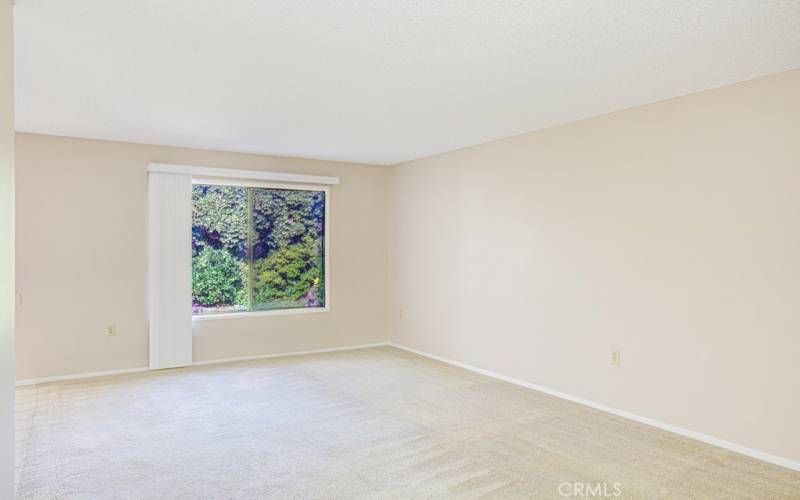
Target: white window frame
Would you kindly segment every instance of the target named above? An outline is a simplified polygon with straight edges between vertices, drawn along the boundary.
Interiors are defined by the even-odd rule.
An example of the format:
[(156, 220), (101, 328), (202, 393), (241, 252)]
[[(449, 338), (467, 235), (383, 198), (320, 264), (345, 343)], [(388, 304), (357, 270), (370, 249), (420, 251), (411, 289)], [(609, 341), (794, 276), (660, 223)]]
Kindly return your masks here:
[(244, 170), (201, 166), (169, 164), (150, 162), (148, 166), (148, 172), (180, 174), (188, 175), (199, 178), (222, 178), (229, 179), (233, 178), (254, 181), (268, 181), (302, 183), (321, 185), (338, 185), (340, 182), (338, 177), (272, 172), (256, 170)]
[(317, 185), (307, 185), (280, 183), (270, 183), (246, 181), (193, 177), (192, 185), (214, 185), (244, 187), (324, 192), (325, 200), (325, 221), (323, 245), (324, 245), (325, 303), (324, 307), (303, 307), (256, 311), (235, 311), (214, 313), (192, 314), (192, 321), (200, 321), (268, 316), (276, 316), (300, 314), (326, 313), (330, 311), (330, 236), (329, 232), (330, 208), (330, 191), (327, 186)]

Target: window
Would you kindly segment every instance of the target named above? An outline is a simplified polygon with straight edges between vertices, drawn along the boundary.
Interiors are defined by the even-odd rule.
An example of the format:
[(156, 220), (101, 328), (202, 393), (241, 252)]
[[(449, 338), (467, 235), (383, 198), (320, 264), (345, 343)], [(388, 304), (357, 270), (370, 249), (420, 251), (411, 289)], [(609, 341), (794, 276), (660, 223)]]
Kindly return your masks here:
[(192, 187), (192, 309), (194, 315), (241, 312), (315, 308), (324, 310), (327, 300), (326, 267), (327, 242), (326, 230), (327, 189), (294, 186), (237, 185), (195, 181)]

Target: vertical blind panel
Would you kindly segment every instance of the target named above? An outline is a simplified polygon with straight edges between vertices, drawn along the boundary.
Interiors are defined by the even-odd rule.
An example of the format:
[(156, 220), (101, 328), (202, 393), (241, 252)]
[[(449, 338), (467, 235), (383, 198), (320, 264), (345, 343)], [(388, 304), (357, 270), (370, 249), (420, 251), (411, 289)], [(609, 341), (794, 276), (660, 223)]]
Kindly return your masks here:
[(191, 271), (191, 200), (192, 178), (188, 175), (150, 172), (149, 177), (149, 293), (150, 369), (156, 369), (192, 365)]

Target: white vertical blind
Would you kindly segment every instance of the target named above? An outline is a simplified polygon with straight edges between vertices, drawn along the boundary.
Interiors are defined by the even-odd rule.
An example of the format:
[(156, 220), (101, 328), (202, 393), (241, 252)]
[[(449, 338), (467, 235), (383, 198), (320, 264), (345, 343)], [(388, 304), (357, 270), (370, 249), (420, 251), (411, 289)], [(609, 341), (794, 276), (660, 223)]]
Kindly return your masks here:
[(150, 369), (156, 369), (192, 365), (191, 273), (191, 199), (192, 175), (150, 172), (149, 177), (149, 291)]

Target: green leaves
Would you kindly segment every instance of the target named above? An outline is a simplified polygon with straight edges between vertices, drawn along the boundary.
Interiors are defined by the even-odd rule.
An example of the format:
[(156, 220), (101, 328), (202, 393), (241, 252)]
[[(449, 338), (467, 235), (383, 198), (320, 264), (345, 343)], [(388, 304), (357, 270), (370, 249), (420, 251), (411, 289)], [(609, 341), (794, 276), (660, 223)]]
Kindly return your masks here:
[(278, 303), (285, 304), (305, 301), (307, 305), (321, 305), (324, 294), (320, 293), (322, 282), (322, 252), (321, 243), (306, 235), (301, 242), (281, 248), (271, 253), (268, 257), (254, 262), (253, 271), (253, 301), (255, 305)]
[(234, 255), (244, 259), (246, 254), (246, 247), (248, 235), (247, 196), (247, 188), (231, 186), (203, 185), (194, 185), (192, 195), (193, 249), (197, 252), (208, 246), (215, 248), (224, 248)]
[[(324, 193), (314, 191), (267, 189), (253, 189), (253, 226), (257, 242), (263, 246), (265, 253), (294, 244), (300, 243), (304, 236), (309, 236), (314, 239), (321, 238), (324, 228)], [(259, 254), (254, 258), (261, 258)]]
[(236, 260), (227, 250), (206, 247), (192, 259), (192, 292), (194, 302), (201, 306), (236, 305), (246, 305), (245, 270), (245, 264)]

